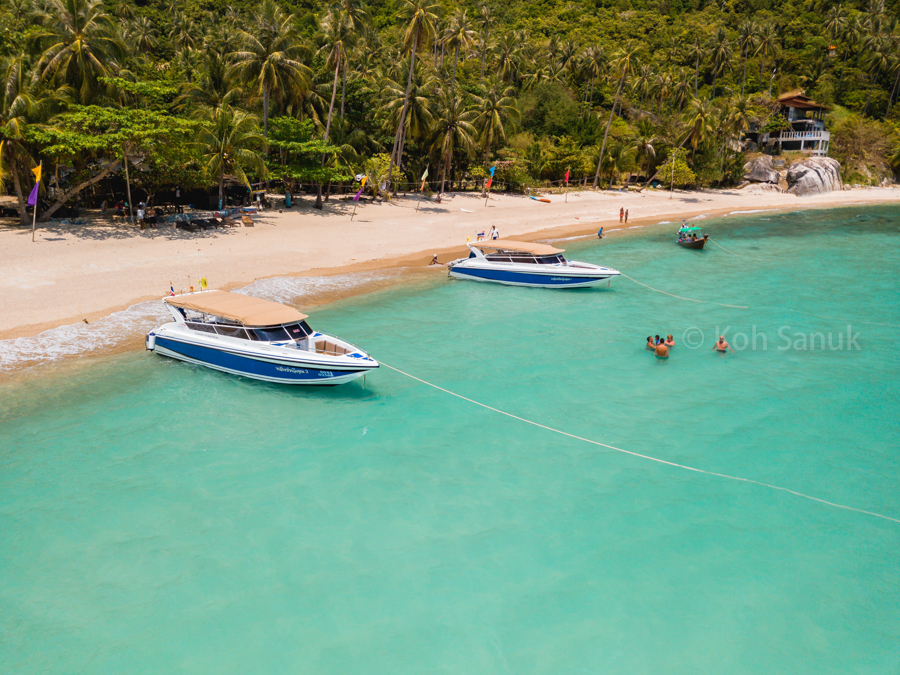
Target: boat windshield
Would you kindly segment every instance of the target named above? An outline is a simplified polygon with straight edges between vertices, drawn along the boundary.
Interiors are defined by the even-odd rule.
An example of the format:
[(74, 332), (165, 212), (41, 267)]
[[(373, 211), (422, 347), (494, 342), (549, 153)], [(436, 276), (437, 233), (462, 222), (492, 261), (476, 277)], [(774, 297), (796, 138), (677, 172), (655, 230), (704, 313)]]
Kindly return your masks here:
[(312, 334), (312, 330), (305, 320), (300, 322), (281, 326), (262, 327), (247, 329), (251, 340), (273, 342), (302, 339)]
[(485, 255), (485, 257), (488, 261), (497, 262), (523, 263), (526, 264), (561, 264), (566, 262), (563, 256), (558, 254), (542, 256), (535, 256), (527, 253), (513, 252), (503, 252)]
[(565, 260), (562, 255), (551, 255), (549, 256), (542, 256), (537, 259), (538, 264), (561, 264), (565, 262)]

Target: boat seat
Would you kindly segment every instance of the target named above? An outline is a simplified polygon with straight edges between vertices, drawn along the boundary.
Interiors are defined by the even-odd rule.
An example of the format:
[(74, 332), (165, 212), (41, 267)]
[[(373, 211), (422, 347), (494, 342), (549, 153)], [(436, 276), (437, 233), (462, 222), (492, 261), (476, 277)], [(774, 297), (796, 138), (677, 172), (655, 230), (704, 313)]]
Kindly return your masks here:
[(334, 355), (340, 355), (347, 354), (348, 350), (332, 342), (326, 340), (322, 340), (315, 343), (316, 351), (318, 353)]

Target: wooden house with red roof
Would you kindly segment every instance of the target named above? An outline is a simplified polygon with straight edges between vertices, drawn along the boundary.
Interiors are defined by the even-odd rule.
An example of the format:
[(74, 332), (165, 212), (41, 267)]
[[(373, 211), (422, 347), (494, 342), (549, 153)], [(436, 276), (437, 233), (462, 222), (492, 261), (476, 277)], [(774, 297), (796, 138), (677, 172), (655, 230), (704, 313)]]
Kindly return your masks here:
[(780, 106), (780, 112), (790, 124), (790, 129), (782, 130), (777, 136), (773, 133), (770, 137), (780, 144), (782, 151), (798, 151), (808, 152), (818, 156), (827, 156), (830, 140), (830, 132), (825, 130), (824, 118), (828, 108), (806, 96), (803, 90), (796, 90), (780, 95), (777, 100)]

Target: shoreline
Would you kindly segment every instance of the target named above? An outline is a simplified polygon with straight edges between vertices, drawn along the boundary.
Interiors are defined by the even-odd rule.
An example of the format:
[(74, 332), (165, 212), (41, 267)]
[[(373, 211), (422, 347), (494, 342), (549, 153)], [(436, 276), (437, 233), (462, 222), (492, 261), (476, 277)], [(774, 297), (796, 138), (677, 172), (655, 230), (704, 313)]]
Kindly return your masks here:
[[(712, 208), (687, 208), (683, 195), (707, 196), (708, 192), (683, 193), (671, 206), (676, 207), (670, 211), (659, 210), (651, 215), (631, 218), (627, 224), (619, 224), (617, 217), (608, 219), (593, 219), (571, 215), (567, 219), (577, 221), (522, 231), (506, 236), (526, 241), (555, 241), (594, 237), (599, 226), (605, 228), (605, 238), (613, 236), (630, 236), (647, 227), (668, 222), (675, 225), (682, 219), (714, 219), (728, 216), (751, 215), (763, 212), (780, 212), (800, 209), (844, 208), (869, 204), (887, 204), (900, 202), (900, 190), (858, 189), (823, 195), (818, 197), (838, 196), (845, 197), (851, 192), (856, 199), (801, 201), (791, 195), (792, 203), (766, 204), (733, 203)], [(226, 290), (241, 288), (258, 281), (284, 277), (300, 279), (314, 277), (330, 278), (361, 273), (396, 271), (394, 278), (434, 274), (447, 268), (427, 265), (436, 252), (441, 263), (465, 256), (465, 244), (453, 245), (434, 245), (414, 251), (388, 257), (384, 255), (375, 258), (319, 267), (303, 267), (295, 271), (285, 270), (251, 278), (238, 275), (224, 283), (210, 283), (210, 287)], [(76, 312), (35, 323), (23, 323), (0, 330), (0, 341), (37, 336), (49, 330), (79, 324), (86, 318), (88, 324), (143, 303), (159, 300), (164, 293), (135, 295), (124, 301), (83, 312), (76, 306)], [(302, 306), (309, 308), (368, 293), (388, 284), (364, 281), (344, 289), (327, 291), (317, 294)], [(292, 216), (292, 212), (280, 213), (267, 212), (259, 217), (261, 221), (268, 216)], [(623, 200), (633, 195), (616, 195), (602, 194), (602, 198)], [(0, 245), (4, 235), (8, 235), (13, 229), (0, 230)], [(403, 208), (402, 196), (393, 204)], [(368, 205), (373, 208), (384, 208), (384, 205)], [(202, 244), (205, 238), (189, 243)]]

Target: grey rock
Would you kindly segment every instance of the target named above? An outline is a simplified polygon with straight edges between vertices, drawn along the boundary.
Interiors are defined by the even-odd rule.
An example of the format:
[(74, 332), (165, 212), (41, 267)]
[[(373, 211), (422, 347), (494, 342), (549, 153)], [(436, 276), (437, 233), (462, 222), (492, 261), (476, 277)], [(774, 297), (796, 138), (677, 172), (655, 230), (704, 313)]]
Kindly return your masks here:
[(843, 189), (840, 173), (841, 168), (839, 162), (831, 158), (823, 157), (811, 157), (791, 165), (787, 173), (788, 192), (801, 197), (815, 195)]
[(779, 185), (770, 183), (750, 183), (740, 188), (742, 192), (753, 194), (776, 193), (783, 193), (784, 191)]
[(769, 155), (764, 155), (747, 162), (744, 166), (745, 175), (743, 179), (757, 183), (770, 183), (777, 184), (779, 176), (773, 167), (772, 159)]

